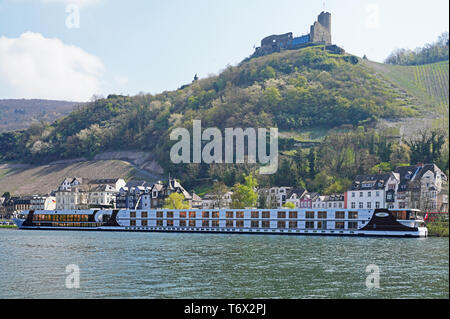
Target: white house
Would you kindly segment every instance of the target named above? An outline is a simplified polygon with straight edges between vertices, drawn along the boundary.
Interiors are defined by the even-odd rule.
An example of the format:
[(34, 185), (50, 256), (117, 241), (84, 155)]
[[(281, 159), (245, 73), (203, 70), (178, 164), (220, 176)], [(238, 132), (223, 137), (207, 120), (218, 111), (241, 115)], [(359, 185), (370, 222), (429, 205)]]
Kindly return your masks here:
[(347, 208), (365, 209), (388, 208), (398, 208), (398, 202), (395, 201), (397, 189), (400, 181), (399, 173), (391, 173), (368, 175), (360, 175), (355, 177), (351, 187), (347, 192)]

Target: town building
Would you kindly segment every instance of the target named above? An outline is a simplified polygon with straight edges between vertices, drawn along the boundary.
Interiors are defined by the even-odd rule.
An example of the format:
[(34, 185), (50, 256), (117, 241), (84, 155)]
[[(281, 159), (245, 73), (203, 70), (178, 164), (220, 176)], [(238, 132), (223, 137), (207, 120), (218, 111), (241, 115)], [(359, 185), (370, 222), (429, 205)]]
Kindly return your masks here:
[(399, 208), (404, 208), (419, 209), (423, 211), (438, 212), (448, 211), (448, 183), (448, 177), (434, 164), (424, 164), (420, 163), (416, 165), (397, 167), (394, 172), (400, 175), (400, 181), (397, 193), (397, 199)]
[(398, 208), (398, 202), (396, 203), (395, 199), (398, 186), (400, 181), (400, 177), (398, 173), (389, 172), (391, 173), (368, 175), (359, 175), (354, 178), (350, 190), (347, 191), (347, 199), (349, 207), (347, 208), (366, 209), (387, 208), (391, 209)]
[(202, 208), (205, 209), (213, 209), (218, 208), (223, 209), (227, 209), (231, 208), (232, 200), (232, 196), (233, 192), (229, 191), (228, 191), (219, 198), (218, 197), (217, 195), (213, 194), (206, 194), (203, 196), (202, 203)]

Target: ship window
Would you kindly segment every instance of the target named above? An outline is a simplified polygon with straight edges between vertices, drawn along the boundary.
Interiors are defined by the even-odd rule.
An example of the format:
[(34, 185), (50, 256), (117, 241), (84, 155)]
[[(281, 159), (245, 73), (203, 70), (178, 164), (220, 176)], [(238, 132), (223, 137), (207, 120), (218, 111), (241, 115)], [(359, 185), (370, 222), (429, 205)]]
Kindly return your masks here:
[(327, 227), (327, 222), (325, 221), (318, 221), (317, 224), (317, 228), (320, 229), (326, 229)]
[(282, 211), (279, 211), (277, 216), (279, 217), (277, 218), (286, 218), (286, 212)]
[(335, 228), (338, 229), (344, 229), (345, 227), (345, 223), (343, 222), (335, 222)]
[(358, 217), (358, 212), (349, 212), (348, 214), (348, 218), (351, 219), (357, 219)]
[(210, 227), (210, 225), (209, 220), (203, 220), (202, 223), (202, 227)]
[(336, 211), (335, 216), (336, 219), (344, 219), (345, 217), (345, 212), (341, 211)]
[(270, 228), (270, 222), (268, 221), (262, 221), (262, 228)]
[(233, 220), (226, 220), (226, 227), (231, 228), (233, 227)]
[(189, 220), (189, 227), (195, 227), (196, 225), (196, 221), (194, 220)]
[[(163, 226), (163, 221), (161, 220), (157, 220), (156, 222), (156, 226), (160, 227)], [(129, 224), (132, 226), (134, 225)]]
[(313, 229), (314, 227), (314, 222), (310, 221), (306, 221), (308, 222), (305, 222), (305, 228), (308, 229)]
[(130, 212), (130, 218), (136, 218), (136, 212)]
[(167, 218), (173, 218), (174, 217), (174, 213), (172, 212), (167, 212)]
[(219, 227), (219, 221), (217, 220), (213, 220), (212, 223), (212, 227)]
[(327, 217), (327, 212), (325, 211), (319, 211), (318, 214), (318, 218), (321, 219), (326, 219)]
[(233, 218), (233, 214), (234, 215), (232, 211), (227, 211), (226, 214), (226, 218)]
[(136, 226), (136, 220), (130, 220), (130, 226)]
[(179, 222), (179, 226), (182, 227), (186, 227), (186, 220), (180, 220)]
[(141, 222), (141, 226), (148, 226), (148, 221), (146, 220), (142, 220)]
[(141, 214), (141, 218), (147, 218), (148, 217), (148, 213), (146, 212), (142, 212)]
[(214, 211), (213, 213), (212, 211), (212, 218), (219, 218), (219, 212), (218, 211)]
[(244, 212), (236, 212), (236, 218), (244, 218)]
[(259, 221), (256, 221), (252, 220), (251, 223), (251, 227), (254, 228), (259, 228)]
[(289, 224), (289, 228), (297, 228), (298, 226), (298, 222), (296, 221), (290, 221)]
[(289, 217), (290, 219), (294, 219), (298, 218), (298, 214), (297, 211), (293, 211), (289, 212)]
[(203, 211), (202, 214), (202, 218), (209, 218), (209, 212), (207, 211)]
[(156, 213), (156, 217), (159, 218), (163, 218), (163, 212), (160, 211)]
[(195, 218), (196, 218), (196, 212), (191, 211), (190, 213), (189, 211), (189, 217), (190, 219)]
[(314, 212), (312, 211), (308, 211), (305, 213), (305, 217), (309, 219), (313, 219), (314, 217)]
[(186, 218), (187, 215), (186, 212), (180, 212), (179, 214), (179, 218)]
[(262, 214), (262, 218), (270, 218), (270, 212), (268, 211), (263, 211)]
[(279, 228), (286, 228), (286, 222), (284, 221), (278, 221), (277, 226)]
[(253, 211), (255, 212), (251, 212), (251, 218), (259, 218), (259, 212), (257, 211)]
[(236, 221), (236, 227), (239, 228), (243, 228), (244, 226), (244, 222), (243, 220), (240, 220)]
[(356, 222), (348, 222), (348, 229), (357, 229), (358, 227), (358, 223)]

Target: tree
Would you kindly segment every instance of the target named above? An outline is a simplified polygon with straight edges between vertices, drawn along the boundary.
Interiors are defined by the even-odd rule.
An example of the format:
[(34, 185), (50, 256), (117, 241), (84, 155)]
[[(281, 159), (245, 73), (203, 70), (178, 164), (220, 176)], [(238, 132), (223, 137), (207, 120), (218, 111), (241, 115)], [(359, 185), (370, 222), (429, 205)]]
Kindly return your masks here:
[(213, 186), (213, 190), (212, 190), (211, 194), (213, 198), (213, 207), (216, 208), (222, 208), (223, 206), (223, 198), (225, 194), (229, 191), (229, 189), (224, 183), (220, 182), (215, 182)]
[(295, 204), (291, 202), (287, 202), (282, 206), (285, 208), (291, 209), (295, 209)]
[(4, 200), (7, 200), (11, 198), (11, 196), (10, 192), (4, 192), (2, 196), (0, 196), (6, 199)]
[(244, 175), (245, 183), (243, 184), (238, 183), (234, 185), (233, 189), (232, 202), (232, 208), (240, 209), (250, 207), (257, 207), (258, 195), (256, 191), (256, 187), (258, 186), (257, 180), (253, 177), (252, 173), (247, 176)]
[(165, 199), (165, 203), (163, 208), (168, 209), (189, 209), (190, 205), (186, 202), (183, 195), (179, 193), (172, 193)]

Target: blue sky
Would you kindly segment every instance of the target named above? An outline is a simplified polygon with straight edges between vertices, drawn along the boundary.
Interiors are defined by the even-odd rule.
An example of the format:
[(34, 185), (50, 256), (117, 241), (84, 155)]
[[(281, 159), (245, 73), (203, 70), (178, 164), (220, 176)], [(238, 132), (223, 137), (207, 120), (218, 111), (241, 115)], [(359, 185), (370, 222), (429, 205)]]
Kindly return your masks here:
[[(268, 35), (292, 31), (296, 35), (306, 34), (324, 7), (323, 0), (189, 0), (154, 0), (0, 0), (0, 98), (37, 98), (64, 99), (82, 101), (95, 94), (106, 95), (112, 93), (135, 95), (140, 92), (155, 93), (175, 89), (191, 81), (195, 73), (202, 77), (218, 73), (228, 65), (235, 65), (253, 52), (253, 46), (260, 44), (260, 39)], [(447, 0), (398, 0), (394, 1), (376, 0), (327, 0), (324, 8), (332, 14), (332, 35), (334, 43), (344, 48), (347, 52), (382, 62), (394, 48), (414, 48), (436, 40), (441, 33), (448, 30), (449, 18), (448, 13), (449, 5)], [(67, 28), (66, 19), (73, 17), (73, 7), (68, 7), (72, 2), (79, 10), (79, 28)]]

